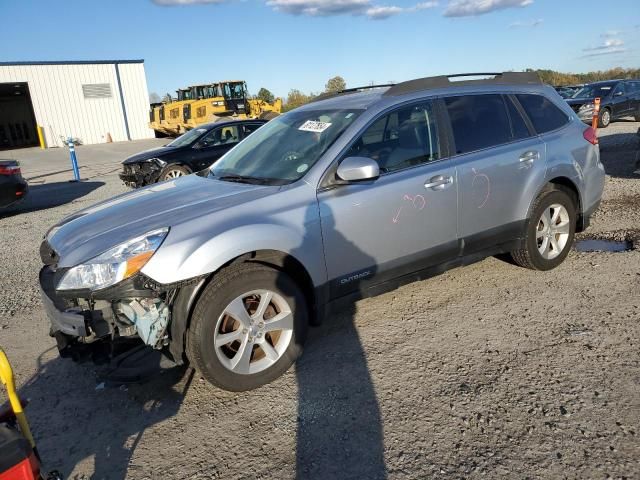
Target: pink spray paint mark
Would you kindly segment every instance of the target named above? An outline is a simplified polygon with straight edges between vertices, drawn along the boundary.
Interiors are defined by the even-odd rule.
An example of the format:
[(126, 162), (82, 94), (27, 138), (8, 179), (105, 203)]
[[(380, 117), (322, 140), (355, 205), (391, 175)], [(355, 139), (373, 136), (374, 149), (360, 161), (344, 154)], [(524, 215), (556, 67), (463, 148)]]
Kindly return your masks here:
[(479, 173), (473, 167), (472, 170), (475, 175), (472, 181), (472, 187), (475, 187), (477, 181), (482, 181), (478, 179), (484, 179), (486, 182), (486, 194), (483, 200), (477, 206), (477, 208), (483, 208), (486, 204), (490, 197), (490, 181), (489, 177), (485, 174)]
[[(414, 210), (419, 211), (425, 208), (426, 204), (425, 198), (421, 195), (417, 195), (413, 196), (406, 194), (403, 197), (403, 201), (411, 202), (411, 206), (412, 206)], [(393, 224), (398, 224), (403, 209), (406, 205), (402, 204), (398, 209), (395, 215), (392, 219)]]

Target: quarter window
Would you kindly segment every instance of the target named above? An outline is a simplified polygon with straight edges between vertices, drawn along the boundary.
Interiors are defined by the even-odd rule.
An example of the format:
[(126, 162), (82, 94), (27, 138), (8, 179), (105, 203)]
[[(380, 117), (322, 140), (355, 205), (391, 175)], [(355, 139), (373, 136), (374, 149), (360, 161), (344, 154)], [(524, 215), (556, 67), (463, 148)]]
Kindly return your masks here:
[(542, 95), (528, 94), (517, 94), (516, 97), (521, 104), (538, 134), (542, 134), (559, 128), (568, 123), (568, 117), (563, 111)]
[(445, 98), (445, 102), (451, 122), (457, 154), (462, 154), (510, 142), (513, 138), (507, 110), (502, 95), (496, 94), (489, 94), (485, 95), (469, 95)]
[(373, 123), (352, 146), (346, 156), (363, 156), (371, 158), (377, 161), (382, 173), (392, 172), (430, 162), (441, 158), (434, 108), (432, 102), (426, 102), (421, 104), (402, 108), (382, 117)]

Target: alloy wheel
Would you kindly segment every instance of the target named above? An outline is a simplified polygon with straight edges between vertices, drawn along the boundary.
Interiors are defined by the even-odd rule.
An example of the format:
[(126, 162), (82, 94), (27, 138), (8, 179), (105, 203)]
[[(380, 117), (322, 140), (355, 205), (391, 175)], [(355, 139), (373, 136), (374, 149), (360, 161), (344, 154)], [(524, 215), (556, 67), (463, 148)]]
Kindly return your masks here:
[(217, 357), (225, 368), (237, 374), (253, 374), (265, 370), (277, 362), (288, 348), (293, 335), (294, 318), (290, 306), (284, 298), (273, 291), (260, 289), (247, 292), (237, 297), (227, 305), (216, 324), (214, 338), (214, 346)]
[(170, 170), (164, 175), (165, 179), (172, 179), (184, 176), (186, 174), (181, 170), (176, 169), (174, 170)]
[(539, 220), (536, 230), (536, 239), (538, 250), (542, 257), (548, 260), (552, 260), (562, 253), (567, 244), (570, 233), (570, 217), (566, 208), (559, 204), (553, 204), (544, 210)]

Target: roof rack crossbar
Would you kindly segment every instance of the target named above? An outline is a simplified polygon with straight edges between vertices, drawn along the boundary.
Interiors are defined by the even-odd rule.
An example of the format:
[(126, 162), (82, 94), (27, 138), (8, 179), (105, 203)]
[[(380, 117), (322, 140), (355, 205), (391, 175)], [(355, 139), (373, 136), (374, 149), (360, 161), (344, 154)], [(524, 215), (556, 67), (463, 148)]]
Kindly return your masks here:
[(313, 98), (309, 103), (327, 99), (342, 95), (370, 89), (386, 87), (391, 87), (396, 84), (390, 83), (386, 84), (379, 84), (356, 87), (341, 90), (337, 92), (333, 92), (323, 93)]
[[(478, 73), (455, 74), (421, 78), (399, 83), (394, 85), (385, 92), (383, 96), (396, 96), (423, 90), (447, 87), (452, 85), (461, 86), (469, 85), (498, 84), (542, 84), (541, 80), (535, 72), (503, 72), (499, 73), (491, 72), (489, 73), (484, 72)], [(449, 78), (472, 77), (478, 76), (492, 76), (492, 78), (457, 81), (452, 82)]]

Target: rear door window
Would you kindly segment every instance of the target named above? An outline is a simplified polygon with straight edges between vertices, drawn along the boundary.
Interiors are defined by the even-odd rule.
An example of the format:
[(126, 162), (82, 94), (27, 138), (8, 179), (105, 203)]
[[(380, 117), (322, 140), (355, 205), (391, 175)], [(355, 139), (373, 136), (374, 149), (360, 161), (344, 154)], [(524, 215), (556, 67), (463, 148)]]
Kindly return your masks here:
[(456, 154), (462, 154), (510, 142), (513, 138), (509, 118), (503, 97), (499, 94), (487, 94), (485, 95), (466, 95), (446, 98), (445, 102), (450, 119), (455, 143)]
[(516, 97), (524, 109), (532, 124), (537, 133), (541, 134), (558, 129), (568, 123), (568, 117), (564, 112), (545, 97), (541, 95), (533, 94), (517, 94)]

